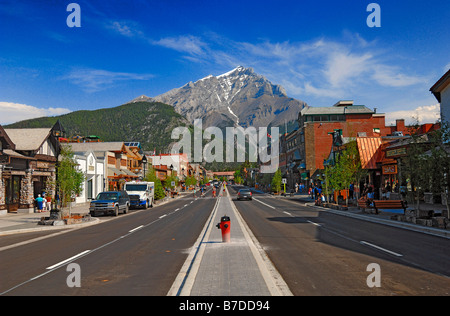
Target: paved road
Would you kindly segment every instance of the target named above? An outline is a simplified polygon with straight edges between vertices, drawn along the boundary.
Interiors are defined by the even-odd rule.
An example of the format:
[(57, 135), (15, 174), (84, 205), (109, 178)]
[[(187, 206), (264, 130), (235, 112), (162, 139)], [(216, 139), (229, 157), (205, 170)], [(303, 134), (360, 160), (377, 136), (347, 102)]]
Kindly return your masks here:
[[(450, 295), (450, 240), (443, 238), (367, 222), (304, 206), (298, 203), (255, 193), (254, 201), (234, 201), (238, 210), (294, 295)], [(204, 226), (214, 207), (216, 200), (211, 198), (209, 193), (208, 197), (195, 200), (191, 197), (179, 199), (152, 209), (140, 211), (110, 219), (101, 224), (73, 231), (53, 233), (48, 238), (0, 251), (0, 293), (7, 295), (154, 295), (163, 296), (167, 294)], [(73, 261), (80, 266), (82, 287), (70, 289), (66, 282), (73, 270), (66, 271), (67, 264), (63, 262), (78, 255)], [(371, 273), (366, 269), (370, 263), (375, 263), (380, 267), (381, 287), (369, 288), (366, 280)], [(40, 237), (48, 232), (7, 237), (9, 243), (22, 242), (28, 237)], [(234, 189), (229, 187), (230, 193), (235, 193)]]
[[(194, 243), (202, 229), (215, 204), (215, 198), (200, 198), (196, 200), (189, 197), (176, 200), (164, 205), (112, 219), (101, 224), (62, 234), (25, 245), (5, 250), (0, 252), (0, 269), (1, 273), (0, 292), (9, 295), (166, 295)], [(82, 281), (81, 288), (68, 288), (66, 281), (74, 270), (66, 271), (67, 264), (59, 267), (54, 265), (81, 254), (74, 262), (80, 266)]]
[[(254, 201), (234, 201), (237, 208), (258, 240), (262, 244), (268, 255), (295, 295), (450, 295), (450, 240), (443, 238), (359, 220), (304, 206), (296, 202), (254, 193)], [(366, 281), (373, 270), (367, 271), (367, 266), (372, 263), (378, 264), (381, 272), (381, 288), (369, 288)]]

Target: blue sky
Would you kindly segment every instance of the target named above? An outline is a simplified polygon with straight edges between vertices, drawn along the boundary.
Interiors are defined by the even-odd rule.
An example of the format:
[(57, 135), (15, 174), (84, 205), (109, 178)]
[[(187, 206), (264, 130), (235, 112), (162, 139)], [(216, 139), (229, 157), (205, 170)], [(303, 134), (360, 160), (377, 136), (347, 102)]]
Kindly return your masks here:
[[(0, 125), (32, 117), (60, 114), (83, 109), (94, 109), (118, 106), (141, 95), (155, 96), (211, 74), (220, 75), (240, 65), (250, 67), (276, 84), (282, 85), (290, 96), (304, 101), (313, 106), (330, 106), (342, 99), (350, 99), (387, 114), (387, 124), (395, 118), (409, 119), (417, 112), (423, 121), (435, 122), (439, 110), (436, 100), (428, 90), (450, 67), (450, 1), (377, 1), (381, 9), (381, 27), (371, 28), (367, 26), (367, 7), (372, 1), (357, 0), (335, 1), (244, 1), (191, 0), (67, 1), (60, 0), (20, 1), (0, 0)], [(81, 27), (67, 27), (66, 20), (71, 13), (66, 11), (68, 5), (74, 2), (80, 5)]]

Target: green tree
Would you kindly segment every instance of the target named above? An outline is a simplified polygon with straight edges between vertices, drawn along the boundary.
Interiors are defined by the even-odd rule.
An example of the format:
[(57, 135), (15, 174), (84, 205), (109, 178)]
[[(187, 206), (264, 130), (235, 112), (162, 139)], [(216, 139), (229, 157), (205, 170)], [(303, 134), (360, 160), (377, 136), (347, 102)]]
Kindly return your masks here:
[(155, 200), (163, 199), (165, 197), (165, 193), (164, 189), (160, 180), (156, 175), (156, 173), (155, 169), (151, 168), (150, 168), (146, 174), (146, 176), (143, 180), (149, 182), (154, 182), (154, 191), (155, 189), (154, 196)]
[[(187, 188), (192, 185), (196, 185), (197, 184), (197, 180), (194, 176), (190, 176), (186, 178), (185, 183), (185, 184)], [(169, 185), (170, 187), (170, 182)]]
[[(325, 167), (325, 187), (326, 194), (330, 194), (333, 190), (338, 191), (348, 189), (351, 183), (359, 183), (360, 179), (366, 174), (366, 171), (362, 169), (359, 153), (356, 140), (347, 144), (343, 150), (338, 153), (333, 165)], [(347, 194), (346, 204), (348, 205), (348, 196)]]
[(240, 184), (242, 183), (241, 170), (236, 170), (234, 174), (234, 179), (235, 183)]
[[(164, 187), (167, 188), (171, 189), (177, 187), (178, 185), (179, 180), (178, 179), (173, 173), (171, 176), (167, 177), (165, 181), (164, 182)], [(175, 182), (175, 187), (172, 187), (172, 182)]]
[(59, 190), (62, 206), (63, 208), (69, 206), (69, 216), (71, 211), (71, 203), (73, 195), (81, 194), (83, 189), (82, 185), (85, 179), (85, 175), (82, 171), (78, 169), (78, 165), (74, 158), (74, 154), (70, 146), (63, 146), (60, 153), (59, 160), (57, 164), (57, 178), (56, 183)]
[(279, 168), (274, 174), (273, 179), (272, 177), (271, 187), (272, 191), (278, 193), (281, 191), (282, 178), (281, 171)]

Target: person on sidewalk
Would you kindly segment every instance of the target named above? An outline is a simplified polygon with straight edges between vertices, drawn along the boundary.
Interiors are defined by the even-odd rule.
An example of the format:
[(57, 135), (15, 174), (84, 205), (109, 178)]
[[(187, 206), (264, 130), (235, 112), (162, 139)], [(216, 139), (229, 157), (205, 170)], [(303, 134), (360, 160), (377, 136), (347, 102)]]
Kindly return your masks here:
[(39, 193), (38, 196), (35, 200), (37, 204), (38, 212), (39, 213), (43, 212), (43, 204), (44, 200)]

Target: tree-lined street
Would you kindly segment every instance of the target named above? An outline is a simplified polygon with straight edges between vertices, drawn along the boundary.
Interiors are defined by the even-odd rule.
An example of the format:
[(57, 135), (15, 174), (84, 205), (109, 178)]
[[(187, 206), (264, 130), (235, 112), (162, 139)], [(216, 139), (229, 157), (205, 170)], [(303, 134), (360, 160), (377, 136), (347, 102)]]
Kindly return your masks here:
[[(277, 198), (254, 192), (252, 201), (236, 201), (236, 192), (243, 186), (231, 186), (228, 190), (238, 211), (294, 295), (450, 295), (450, 268), (449, 239), (370, 222), (336, 214), (305, 205), (296, 199)], [(112, 219), (106, 217), (102, 223), (0, 251), (0, 267), (2, 271), (0, 293), (8, 295), (166, 295), (205, 225), (216, 203), (209, 190), (206, 197), (195, 199), (188, 195), (152, 209), (135, 211)], [(66, 270), (70, 262), (79, 264), (81, 275), (81, 287), (68, 287), (75, 270)], [(377, 264), (380, 269), (380, 287), (369, 287), (371, 271), (367, 269), (370, 264)], [(10, 244), (25, 240), (25, 235), (8, 236)], [(36, 233), (30, 233), (30, 238), (36, 237)], [(229, 245), (233, 247), (233, 235)]]

